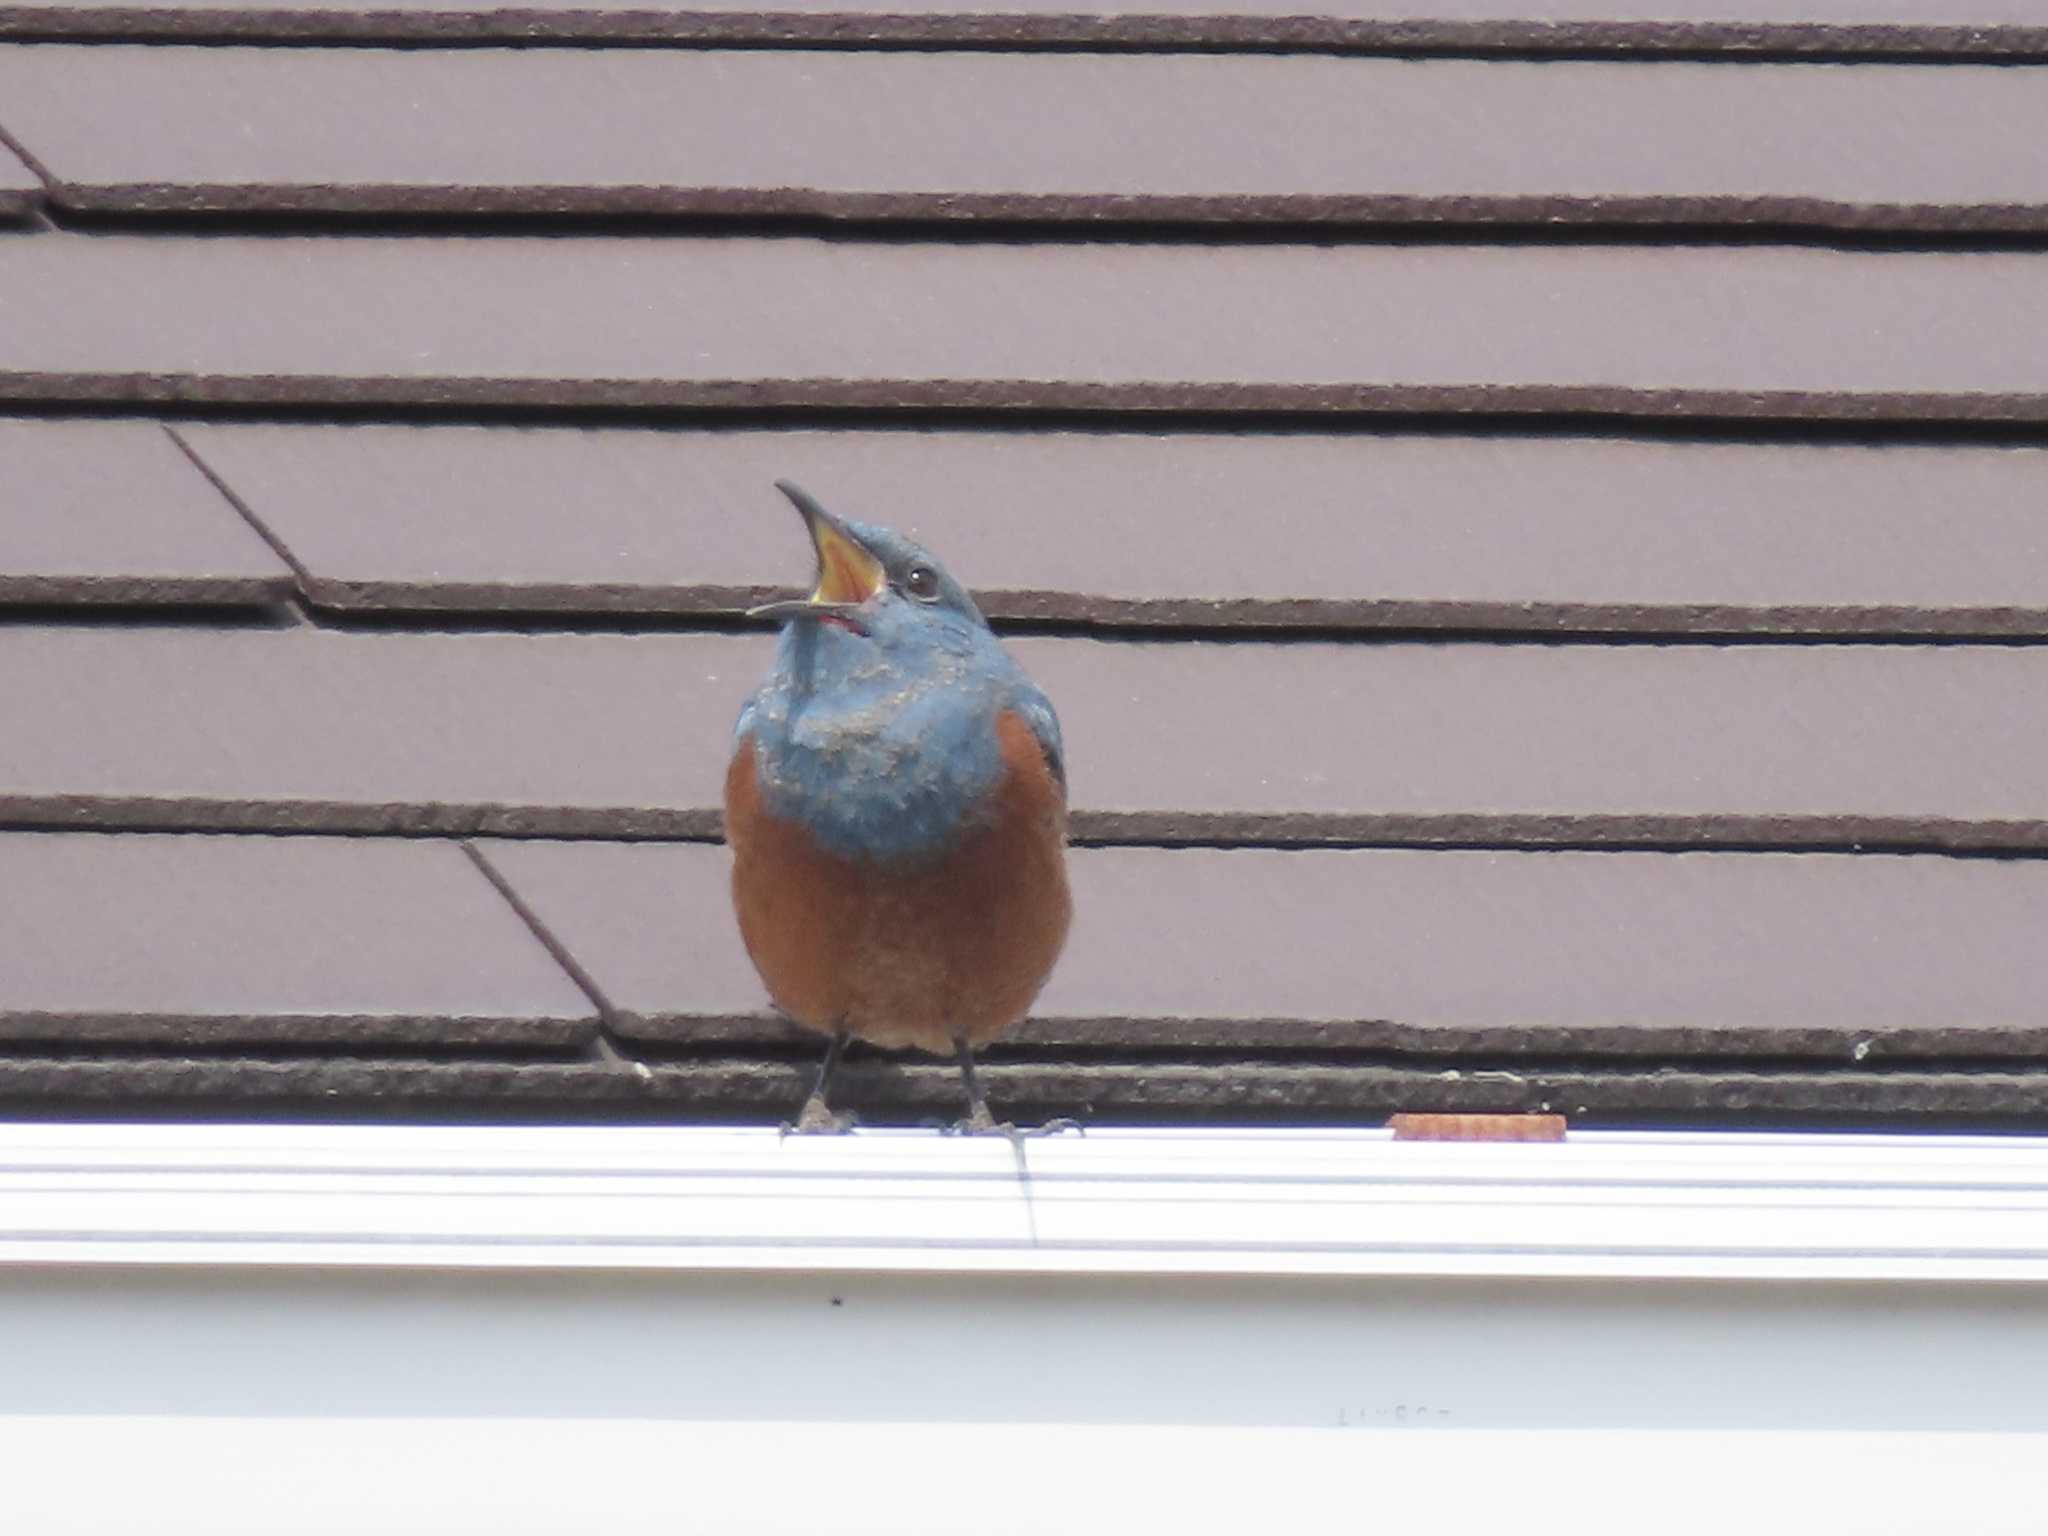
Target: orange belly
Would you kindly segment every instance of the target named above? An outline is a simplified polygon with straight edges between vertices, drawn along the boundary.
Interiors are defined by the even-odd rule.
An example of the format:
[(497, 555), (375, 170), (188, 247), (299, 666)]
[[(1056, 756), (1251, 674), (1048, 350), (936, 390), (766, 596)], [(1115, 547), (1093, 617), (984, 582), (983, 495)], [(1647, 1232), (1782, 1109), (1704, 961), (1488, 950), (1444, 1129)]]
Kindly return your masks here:
[(955, 1041), (986, 1042), (1023, 1018), (1050, 973), (1066, 936), (1071, 910), (1064, 865), (1065, 798), (1027, 724), (1007, 713), (997, 722), (1005, 769), (987, 819), (964, 834), (956, 847), (933, 861), (902, 869), (825, 853), (799, 826), (773, 818), (761, 805), (751, 741), (741, 741), (728, 771), (725, 798), (726, 835), (733, 852), (732, 893), (743, 941), (775, 1004), (804, 1025), (826, 1031), (843, 1027), (873, 1044), (951, 1054)]

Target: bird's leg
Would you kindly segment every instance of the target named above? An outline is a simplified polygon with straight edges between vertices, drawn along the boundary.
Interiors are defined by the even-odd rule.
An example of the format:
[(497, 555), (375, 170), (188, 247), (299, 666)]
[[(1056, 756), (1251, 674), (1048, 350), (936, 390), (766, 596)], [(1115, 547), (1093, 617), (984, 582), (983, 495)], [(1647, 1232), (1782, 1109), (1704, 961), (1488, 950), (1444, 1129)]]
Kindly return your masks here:
[(849, 1038), (849, 1032), (842, 1026), (834, 1030), (810, 1092), (793, 1128), (797, 1133), (844, 1133), (852, 1128), (852, 1115), (836, 1114), (830, 1110), (827, 1099), (829, 1083)]
[(1077, 1121), (1066, 1118), (1053, 1119), (1035, 1127), (1021, 1128), (1011, 1123), (996, 1121), (988, 1107), (975, 1065), (971, 1045), (964, 1038), (956, 1040), (956, 1056), (969, 1102), (969, 1115), (955, 1125), (954, 1130), (962, 1134), (1001, 1133), (1016, 1141), (1026, 1138), (1055, 1135), (1067, 1131), (1084, 1132), (1084, 1127)]
[(957, 1126), (960, 1131), (971, 1134), (990, 1133), (1005, 1129), (992, 1117), (975, 1067), (971, 1044), (963, 1037), (956, 1040), (956, 1060), (960, 1070), (969, 1105), (969, 1115)]

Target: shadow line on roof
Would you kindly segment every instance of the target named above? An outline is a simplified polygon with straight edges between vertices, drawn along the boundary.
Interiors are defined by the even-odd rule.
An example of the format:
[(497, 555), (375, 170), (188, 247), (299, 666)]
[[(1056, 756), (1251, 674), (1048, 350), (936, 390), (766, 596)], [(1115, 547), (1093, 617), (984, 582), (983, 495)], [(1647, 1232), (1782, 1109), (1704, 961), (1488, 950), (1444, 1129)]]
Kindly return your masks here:
[[(1004, 635), (1154, 642), (1256, 642), (1263, 646), (1421, 644), (1500, 647), (1773, 647), (1871, 646), (2028, 648), (2048, 644), (2048, 610), (2029, 608), (1829, 608), (1491, 603), (1177, 599), (1127, 603), (1068, 596), (1069, 612), (1040, 606), (1033, 595), (990, 589), (975, 593), (994, 630)], [(158, 600), (126, 578), (0, 578), (0, 629), (133, 627), (283, 632), (307, 626), (340, 634), (731, 635), (769, 632), (740, 610), (791, 589), (767, 588), (729, 594), (649, 588), (644, 607), (621, 601), (614, 592), (581, 606), (570, 592), (556, 607), (520, 606), (532, 589), (507, 584), (490, 603), (379, 602), (373, 606), (333, 607), (293, 590), (255, 582), (182, 583), (175, 599)]]
[[(1914, 854), (2036, 859), (2048, 854), (2048, 820), (1828, 813), (1668, 813), (1191, 811), (1174, 809), (1124, 811), (1082, 809), (1072, 813), (1069, 838), (1076, 847), (1484, 850)], [(413, 838), (486, 837), (556, 841), (714, 843), (722, 840), (721, 814), (713, 807), (603, 807), (443, 801), (411, 802), (14, 792), (0, 793), (0, 832), (305, 834)]]
[(94, 4), (78, 3), (0, 5), (0, 37), (38, 41), (94, 43), (145, 42), (203, 45), (489, 47), (702, 47), (1197, 52), (1294, 52), (1549, 59), (1632, 55), (1685, 60), (1886, 62), (2024, 60), (2048, 57), (2048, 26), (2017, 23), (1758, 21), (1466, 19), (1429, 16), (1423, 3), (1407, 18), (1231, 14), (1227, 5), (1212, 13), (1089, 14), (1078, 3), (1068, 15), (962, 10), (916, 14), (881, 10), (826, 13), (753, 9), (498, 7), (437, 11), (368, 4), (207, 6)]
[[(1703, 841), (1704, 833), (1627, 839), (1505, 833), (1492, 837), (1370, 835), (1263, 841), (1204, 834), (1200, 827), (1182, 828), (1176, 836), (1137, 842), (1096, 831), (1085, 813), (1068, 839), (1072, 848), (1156, 847), (1188, 852), (1263, 849), (1280, 853), (1392, 850), (1614, 854), (1816, 854), (1922, 858), (1968, 862), (2033, 862), (2048, 856), (2048, 837), (2008, 846), (1995, 841), (1935, 845), (1920, 841), (1855, 838), (1794, 840), (1728, 837)], [(480, 835), (507, 842), (661, 845), (723, 845), (713, 813), (681, 813), (656, 828), (623, 819), (615, 826), (563, 825), (531, 830), (494, 826), (481, 833), (399, 820), (375, 827), (363, 816), (342, 816), (298, 825), (252, 813), (207, 821), (173, 805), (152, 819), (149, 807), (128, 806), (119, 820), (64, 819), (39, 806), (0, 805), (0, 833), (95, 836), (162, 834), (240, 838), (389, 839), (427, 842)]]
[(284, 396), (218, 399), (130, 398), (100, 388), (89, 394), (0, 397), (0, 419), (149, 420), (166, 424), (618, 428), (652, 431), (851, 429), (880, 433), (967, 430), (1012, 433), (1144, 434), (1170, 437), (1221, 433), (1280, 436), (1575, 438), (1598, 437), (1698, 444), (2048, 447), (2048, 421), (1974, 418), (1905, 419), (1737, 414), (1636, 415), (1623, 411), (1530, 412), (1387, 407), (1354, 411), (1274, 408), (1073, 408), (1045, 407), (816, 405), (717, 407), (693, 404), (613, 404), (573, 401), (426, 398), (410, 401), (292, 399)]
[(134, 184), (92, 187), (55, 182), (38, 201), (52, 226), (67, 233), (282, 237), (325, 234), (406, 238), (577, 236), (629, 239), (788, 237), (873, 244), (1131, 245), (1586, 246), (1794, 246), (1862, 252), (2048, 250), (2048, 204), (1866, 204), (1777, 196), (1557, 196), (1303, 195), (1129, 196), (805, 192), (670, 188)]
[[(1254, 640), (1261, 644), (1427, 644), (1535, 647), (1934, 646), (2026, 648), (2048, 643), (2048, 610), (2016, 607), (1926, 608), (1735, 607), (1730, 605), (1529, 603), (1240, 599), (1099, 600), (1069, 593), (1043, 603), (1037, 594), (978, 588), (974, 596), (998, 633), (1053, 638), (1142, 640), (1148, 642)], [(766, 633), (766, 626), (743, 618), (743, 608), (776, 596), (802, 595), (785, 587), (672, 597), (668, 589), (650, 589), (644, 607), (610, 599), (583, 604), (570, 592), (555, 606), (520, 606), (526, 590), (508, 584), (489, 599), (334, 607), (317, 595), (304, 605), (306, 622), (338, 633), (719, 634)], [(88, 609), (81, 621), (155, 623), (160, 610), (138, 603), (124, 610)], [(37, 623), (71, 623), (69, 611), (48, 605), (31, 611)], [(239, 627), (280, 627), (277, 610), (259, 610)], [(183, 610), (178, 622), (205, 623), (206, 608)], [(18, 620), (0, 607), (0, 625)]]
[(238, 420), (237, 407), (253, 407), (279, 420), (623, 423), (928, 421), (952, 424), (1045, 424), (1076, 419), (1125, 426), (1170, 420), (1214, 429), (1285, 419), (1320, 425), (1363, 419), (1383, 428), (1422, 419), (1482, 427), (1501, 420), (1532, 419), (1576, 435), (1655, 422), (1766, 424), (1807, 433), (1838, 424), (1871, 440), (1894, 440), (1893, 425), (1917, 434), (1988, 428), (2028, 432), (2001, 441), (2039, 440), (2048, 435), (2048, 391), (1970, 392), (1558, 384), (1317, 383), (1160, 380), (1129, 383), (1063, 379), (721, 378), (696, 379), (43, 371), (0, 371), (0, 409), (10, 414), (145, 414), (177, 420), (192, 410)]

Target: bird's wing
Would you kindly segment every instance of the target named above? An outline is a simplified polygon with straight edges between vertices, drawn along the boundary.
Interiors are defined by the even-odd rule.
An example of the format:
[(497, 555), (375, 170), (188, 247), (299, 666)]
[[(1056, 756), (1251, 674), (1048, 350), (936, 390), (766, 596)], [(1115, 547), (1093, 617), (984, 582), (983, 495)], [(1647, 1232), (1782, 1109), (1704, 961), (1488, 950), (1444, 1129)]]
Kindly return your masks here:
[(1035, 685), (1020, 679), (1011, 707), (1026, 722), (1044, 753), (1051, 772), (1064, 791), (1067, 785), (1062, 735), (1057, 716), (1049, 700)]
[(732, 738), (735, 743), (746, 737), (752, 727), (761, 695), (758, 689), (754, 694), (750, 695), (742, 706), (734, 726)]

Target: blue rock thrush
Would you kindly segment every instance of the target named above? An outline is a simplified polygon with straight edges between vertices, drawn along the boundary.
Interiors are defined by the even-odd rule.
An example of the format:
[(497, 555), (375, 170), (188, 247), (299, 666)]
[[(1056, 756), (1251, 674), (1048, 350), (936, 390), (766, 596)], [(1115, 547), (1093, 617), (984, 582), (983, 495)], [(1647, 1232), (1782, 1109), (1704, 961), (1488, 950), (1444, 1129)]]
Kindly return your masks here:
[(743, 941), (776, 1006), (791, 1018), (831, 1038), (798, 1128), (838, 1127), (826, 1100), (831, 1075), (848, 1038), (955, 1057), (962, 1073), (973, 1129), (994, 1127), (974, 1067), (973, 1051), (1022, 1019), (1049, 975), (1068, 931), (1070, 902), (1065, 870), (1065, 777), (1060, 728), (1051, 704), (999, 642), (968, 593), (920, 546), (889, 530), (837, 518), (794, 484), (777, 483), (806, 521), (819, 566), (812, 596), (753, 610), (784, 620), (772, 671), (740, 712), (724, 793), (725, 831), (733, 853), (732, 894)]

